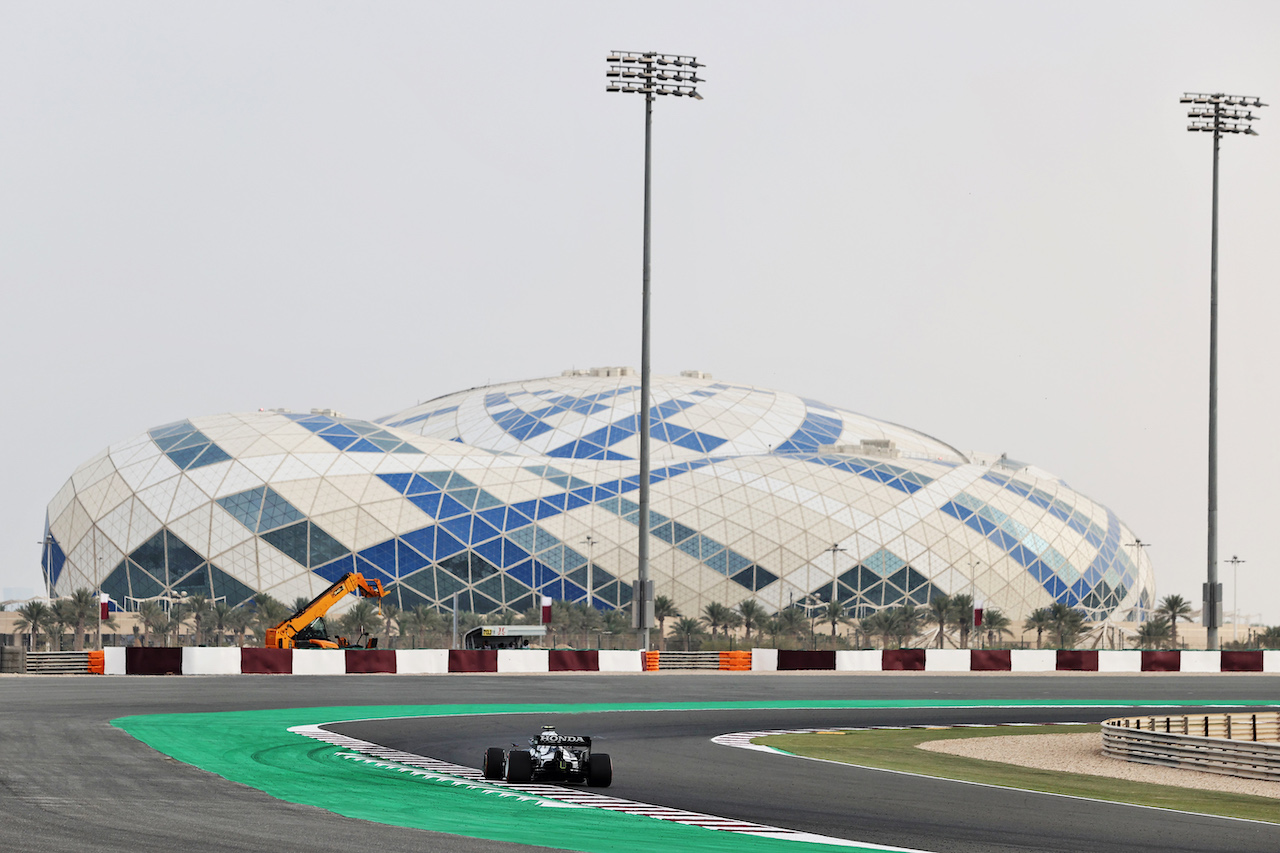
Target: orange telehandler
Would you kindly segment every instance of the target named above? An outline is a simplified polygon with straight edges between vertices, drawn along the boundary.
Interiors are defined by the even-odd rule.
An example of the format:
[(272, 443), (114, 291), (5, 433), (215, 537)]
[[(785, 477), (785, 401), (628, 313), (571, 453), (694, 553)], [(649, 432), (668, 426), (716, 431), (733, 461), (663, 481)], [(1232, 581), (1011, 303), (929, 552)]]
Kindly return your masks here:
[[(370, 581), (356, 571), (344, 575), (330, 587), (307, 605), (275, 627), (267, 630), (264, 644), (265, 648), (314, 648), (327, 649), (350, 648), (366, 648), (359, 645), (349, 645), (345, 637), (331, 639), (328, 635), (323, 617), (334, 605), (348, 593), (356, 592), (360, 597), (382, 599), (386, 594), (378, 578)], [(372, 649), (376, 643), (375, 638), (367, 647)]]

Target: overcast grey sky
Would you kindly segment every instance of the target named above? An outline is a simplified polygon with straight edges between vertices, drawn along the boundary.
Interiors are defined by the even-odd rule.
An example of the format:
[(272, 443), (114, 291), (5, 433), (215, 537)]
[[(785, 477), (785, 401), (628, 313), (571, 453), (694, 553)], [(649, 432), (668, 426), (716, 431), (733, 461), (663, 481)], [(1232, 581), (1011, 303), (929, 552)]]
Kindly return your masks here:
[[(797, 392), (925, 431), (963, 450), (999, 451), (1050, 470), (1114, 510), (1150, 547), (1159, 590), (1198, 602), (1205, 572), (1210, 136), (1186, 133), (1182, 91), (1226, 91), (1280, 102), (1280, 3), (1160, 2), (138, 3), (0, 3), (0, 391), (5, 402), (0, 587), (41, 588), (38, 560), (46, 504), (76, 466), (108, 445), (173, 419), (263, 407), (327, 407), (370, 419), (453, 390), (597, 365), (638, 364), (643, 101), (604, 91), (604, 57), (611, 48), (691, 53), (706, 63), (703, 101), (661, 99), (654, 118), (654, 370), (705, 369), (718, 378)], [(1262, 111), (1259, 136), (1224, 140), (1221, 200), (1220, 556), (1240, 555), (1240, 609), (1280, 623), (1280, 577), (1275, 530), (1280, 461), (1271, 432), (1279, 411), (1280, 107)]]

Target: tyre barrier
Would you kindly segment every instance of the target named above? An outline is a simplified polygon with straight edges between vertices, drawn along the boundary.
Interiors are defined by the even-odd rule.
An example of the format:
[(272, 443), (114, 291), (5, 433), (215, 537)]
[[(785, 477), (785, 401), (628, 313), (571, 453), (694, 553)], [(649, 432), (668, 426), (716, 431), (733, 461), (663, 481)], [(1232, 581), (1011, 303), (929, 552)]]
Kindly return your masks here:
[(730, 651), (688, 652), (674, 651), (653, 651), (643, 652), (644, 671), (675, 670), (751, 671), (753, 667), (753, 652), (749, 650)]
[(1242, 713), (1114, 718), (1102, 722), (1103, 754), (1131, 762), (1183, 768), (1246, 778), (1280, 781), (1280, 711)]

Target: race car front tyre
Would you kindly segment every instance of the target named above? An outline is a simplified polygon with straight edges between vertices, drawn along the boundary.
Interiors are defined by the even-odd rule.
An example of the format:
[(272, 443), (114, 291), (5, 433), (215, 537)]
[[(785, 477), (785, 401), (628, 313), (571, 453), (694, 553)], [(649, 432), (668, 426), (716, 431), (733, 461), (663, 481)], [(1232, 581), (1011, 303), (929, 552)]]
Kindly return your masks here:
[(503, 748), (497, 747), (491, 747), (486, 750), (482, 771), (485, 779), (502, 779), (504, 775), (505, 756)]
[(588, 766), (587, 779), (588, 785), (594, 787), (610, 787), (612, 779), (612, 764), (610, 756), (604, 753), (593, 753), (590, 757)]
[(506, 780), (510, 782), (532, 782), (533, 772), (532, 756), (528, 750), (512, 750), (507, 754), (506, 771)]

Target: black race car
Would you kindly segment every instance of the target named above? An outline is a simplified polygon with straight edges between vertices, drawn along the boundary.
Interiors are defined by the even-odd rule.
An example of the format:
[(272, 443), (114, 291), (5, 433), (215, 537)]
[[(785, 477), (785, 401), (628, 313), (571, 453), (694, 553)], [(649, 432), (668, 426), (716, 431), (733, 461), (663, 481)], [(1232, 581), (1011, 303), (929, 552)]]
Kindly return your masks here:
[(500, 747), (490, 747), (484, 756), (483, 773), (487, 779), (504, 779), (509, 782), (546, 782), (584, 784), (595, 787), (608, 787), (612, 780), (612, 763), (608, 754), (591, 751), (591, 737), (558, 734), (552, 726), (544, 726), (542, 732), (529, 739), (530, 748), (505, 750)]

